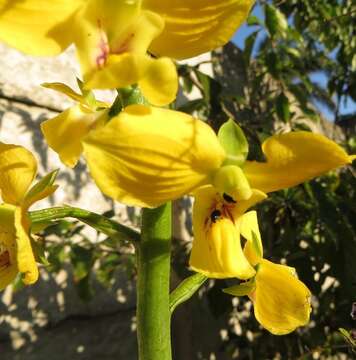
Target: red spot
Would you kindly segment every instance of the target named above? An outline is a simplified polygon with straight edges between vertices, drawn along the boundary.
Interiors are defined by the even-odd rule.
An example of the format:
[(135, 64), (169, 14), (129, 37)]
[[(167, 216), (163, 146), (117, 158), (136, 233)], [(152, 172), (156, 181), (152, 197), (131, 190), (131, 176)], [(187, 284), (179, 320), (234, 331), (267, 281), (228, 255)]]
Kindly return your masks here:
[(10, 258), (9, 253), (10, 252), (6, 251), (0, 254), (0, 268), (4, 267), (8, 267), (10, 264)]

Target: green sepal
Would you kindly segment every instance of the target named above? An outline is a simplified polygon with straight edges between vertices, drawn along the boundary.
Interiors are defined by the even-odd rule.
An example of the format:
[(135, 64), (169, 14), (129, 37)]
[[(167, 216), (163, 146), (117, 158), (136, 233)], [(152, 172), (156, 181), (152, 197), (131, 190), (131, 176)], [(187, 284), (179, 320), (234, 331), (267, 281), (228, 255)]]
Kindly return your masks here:
[(91, 90), (85, 89), (84, 84), (78, 77), (77, 79), (77, 83), (80, 90), (82, 94), (86, 104), (93, 110), (97, 110), (98, 104), (93, 91)]
[(263, 256), (263, 251), (262, 244), (260, 240), (257, 236), (255, 232), (254, 231), (250, 231), (252, 232), (252, 246), (254, 251), (258, 258), (262, 258)]
[(241, 166), (246, 160), (248, 153), (248, 143), (243, 131), (231, 118), (220, 127), (218, 133), (218, 138), (220, 143), (224, 149), (227, 155), (223, 165), (232, 165)]
[(231, 287), (223, 289), (223, 292), (235, 296), (246, 296), (250, 294), (250, 293), (254, 291), (256, 285), (255, 284), (255, 278), (253, 278), (247, 281)]
[(42, 192), (47, 188), (53, 185), (59, 171), (59, 169), (56, 169), (45, 176), (39, 181), (34, 185), (31, 188), (26, 195), (26, 200), (28, 200), (33, 197)]

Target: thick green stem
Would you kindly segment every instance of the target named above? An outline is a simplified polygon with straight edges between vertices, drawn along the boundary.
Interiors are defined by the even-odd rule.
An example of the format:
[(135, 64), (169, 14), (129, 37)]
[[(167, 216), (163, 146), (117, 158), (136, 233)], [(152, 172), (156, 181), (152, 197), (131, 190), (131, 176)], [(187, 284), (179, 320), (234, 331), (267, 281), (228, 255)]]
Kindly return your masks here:
[(139, 353), (139, 360), (171, 360), (171, 345), (170, 324), (169, 295), (170, 263), (171, 221), (171, 203), (168, 203), (156, 209), (143, 209), (142, 217), (141, 240), (138, 244), (137, 249), (138, 276), (137, 287), (137, 326)]

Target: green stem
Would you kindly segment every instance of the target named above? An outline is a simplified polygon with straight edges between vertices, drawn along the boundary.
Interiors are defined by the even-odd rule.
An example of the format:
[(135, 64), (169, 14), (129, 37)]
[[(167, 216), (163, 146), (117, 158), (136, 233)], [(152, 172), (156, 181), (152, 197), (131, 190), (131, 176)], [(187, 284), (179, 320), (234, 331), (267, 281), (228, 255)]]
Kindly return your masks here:
[(35, 224), (68, 217), (77, 219), (81, 221), (112, 238), (119, 241), (128, 240), (135, 244), (140, 240), (140, 236), (138, 232), (117, 222), (106, 217), (83, 209), (66, 206), (67, 207), (57, 207), (29, 212), (32, 223)]
[(170, 323), (169, 298), (170, 260), (171, 220), (171, 203), (168, 203), (156, 209), (143, 209), (142, 216), (141, 239), (137, 247), (138, 278), (137, 285), (137, 328), (139, 352), (139, 360), (171, 360), (171, 346)]

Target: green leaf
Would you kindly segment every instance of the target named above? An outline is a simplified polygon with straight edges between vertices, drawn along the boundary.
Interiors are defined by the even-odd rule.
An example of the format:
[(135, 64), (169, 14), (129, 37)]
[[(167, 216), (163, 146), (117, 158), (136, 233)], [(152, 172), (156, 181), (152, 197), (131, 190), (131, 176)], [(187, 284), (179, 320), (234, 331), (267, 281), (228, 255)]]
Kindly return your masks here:
[(249, 35), (245, 40), (245, 46), (243, 52), (244, 57), (246, 64), (249, 64), (250, 62), (252, 52), (255, 42), (256, 39), (259, 32), (260, 31), (256, 31)]
[(284, 35), (286, 31), (288, 28), (288, 23), (286, 18), (283, 13), (281, 13), (278, 9), (273, 6), (269, 4), (265, 4), (265, 24), (269, 33), (271, 37), (273, 37), (277, 34)]
[(231, 119), (230, 119), (222, 125), (219, 130), (218, 134), (218, 138), (227, 155), (224, 165), (234, 165), (241, 166), (246, 160), (248, 152), (248, 143), (246, 138), (241, 128)]
[(255, 288), (255, 278), (253, 278), (247, 281), (231, 287), (223, 289), (223, 292), (235, 296), (245, 296), (250, 294)]
[(93, 249), (87, 249), (83, 247), (77, 245), (73, 245), (70, 252), (70, 256), (73, 267), (75, 281), (79, 281), (85, 278), (89, 273), (92, 267), (94, 262), (93, 253)]
[(33, 186), (31, 188), (28, 192), (25, 199), (29, 199), (35, 196), (43, 191), (47, 188), (53, 185), (54, 182), (57, 176), (59, 169), (57, 169), (49, 173), (39, 181)]
[(170, 295), (170, 309), (171, 315), (177, 306), (191, 298), (194, 294), (202, 285), (208, 278), (204, 275), (199, 273), (194, 273), (196, 274), (190, 276), (182, 281), (174, 291)]
[(277, 97), (275, 104), (275, 108), (277, 115), (280, 120), (284, 122), (288, 122), (290, 119), (291, 115), (289, 105), (289, 101), (288, 99), (283, 92)]
[(251, 15), (247, 18), (247, 20), (246, 21), (249, 26), (253, 26), (262, 25), (261, 21), (257, 16)]

